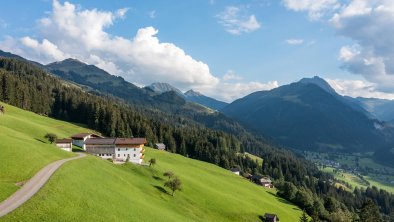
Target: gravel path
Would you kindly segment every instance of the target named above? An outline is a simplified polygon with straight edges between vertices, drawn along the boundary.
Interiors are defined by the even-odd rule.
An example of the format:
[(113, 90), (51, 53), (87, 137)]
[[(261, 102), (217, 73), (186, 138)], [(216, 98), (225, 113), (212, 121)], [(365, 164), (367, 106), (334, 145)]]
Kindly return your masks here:
[(56, 161), (48, 165), (42, 169), (35, 175), (16, 192), (7, 199), (0, 203), (0, 217), (5, 215), (14, 210), (31, 198), (34, 194), (38, 192), (43, 185), (47, 182), (53, 173), (61, 166), (66, 162), (84, 157), (87, 154), (79, 153), (77, 157), (70, 158)]

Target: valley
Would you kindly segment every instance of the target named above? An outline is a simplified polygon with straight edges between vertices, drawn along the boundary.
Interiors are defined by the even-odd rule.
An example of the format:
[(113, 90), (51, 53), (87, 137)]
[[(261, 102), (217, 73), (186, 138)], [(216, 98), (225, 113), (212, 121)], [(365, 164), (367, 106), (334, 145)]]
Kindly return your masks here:
[(318, 167), (324, 172), (332, 173), (336, 179), (341, 180), (351, 185), (351, 190), (356, 187), (365, 189), (370, 186), (374, 186), (380, 189), (383, 189), (394, 194), (394, 168), (376, 163), (373, 159), (371, 154), (360, 154), (338, 153), (320, 153), (308, 151), (304, 151), (303, 154), (307, 159), (317, 164)]

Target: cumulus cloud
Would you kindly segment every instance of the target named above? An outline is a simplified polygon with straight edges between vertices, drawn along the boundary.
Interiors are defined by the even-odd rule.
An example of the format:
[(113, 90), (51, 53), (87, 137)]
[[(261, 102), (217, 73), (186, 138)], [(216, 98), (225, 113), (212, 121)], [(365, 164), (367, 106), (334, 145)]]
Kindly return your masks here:
[(294, 45), (299, 45), (304, 43), (304, 40), (302, 39), (287, 39), (286, 42), (287, 44)]
[[(95, 9), (85, 9), (68, 2), (62, 4), (55, 0), (52, 5), (52, 11), (46, 14), (46, 16), (38, 20), (37, 31), (33, 36), (25, 36), (21, 38), (16, 38), (9, 36), (0, 41), (0, 48), (44, 64), (69, 58), (74, 58), (86, 63), (96, 65), (112, 74), (122, 76), (128, 81), (140, 86), (147, 85), (153, 82), (167, 82), (183, 90), (196, 89), (203, 93), (229, 102), (257, 90), (267, 90), (278, 86), (277, 82), (260, 83), (256, 82), (234, 83), (242, 79), (231, 70), (221, 78), (214, 76), (211, 72), (208, 65), (201, 61), (195, 59), (173, 43), (161, 42), (157, 36), (159, 31), (153, 27), (140, 28), (132, 39), (126, 38), (108, 33), (107, 29), (112, 26), (120, 19), (124, 19), (129, 9), (123, 8), (112, 12)], [(253, 31), (260, 26), (254, 15), (245, 18), (238, 9), (233, 12), (235, 21), (228, 28), (240, 33)]]
[(240, 35), (240, 34), (252, 32), (258, 30), (261, 26), (259, 22), (257, 20), (255, 15), (253, 14), (249, 15), (247, 12), (246, 7), (242, 6), (239, 7), (235, 6), (227, 6), (224, 11), (216, 15), (218, 19), (218, 21), (225, 29), (228, 32), (235, 35)]
[(279, 86), (278, 81), (272, 81), (264, 83), (252, 81), (250, 82), (240, 83), (220, 82), (217, 87), (213, 88), (201, 87), (203, 88), (196, 88), (197, 91), (204, 92), (207, 96), (212, 96), (220, 100), (227, 102), (231, 102), (237, 99), (245, 96), (255, 91), (270, 90)]
[(242, 77), (238, 75), (232, 70), (228, 70), (224, 76), (221, 78), (225, 81), (234, 80), (242, 80)]
[(304, 11), (308, 12), (310, 19), (315, 20), (319, 19), (328, 13), (333, 11), (339, 8), (341, 6), (340, 5), (337, 0), (283, 0), (282, 2), (287, 9), (295, 11)]
[(157, 36), (158, 30), (152, 27), (140, 28), (134, 38), (130, 39), (108, 33), (106, 29), (113, 25), (117, 19), (124, 18), (128, 8), (120, 9), (114, 12), (102, 11), (97, 9), (83, 10), (68, 2), (62, 4), (55, 0), (53, 4), (53, 8), (49, 15), (39, 20), (39, 37), (35, 38), (27, 36), (19, 39), (8, 38), (0, 43), (1, 48), (20, 54), (30, 59), (45, 63), (61, 60), (70, 57), (75, 58), (87, 63), (96, 65), (112, 74), (121, 75), (128, 81), (146, 84), (157, 81), (168, 82), (181, 88), (193, 86), (216, 86), (220, 79), (212, 75), (207, 64), (193, 58), (180, 48), (171, 43), (161, 42)]
[(361, 0), (352, 0), (340, 10), (331, 17), (330, 22), (339, 34), (354, 40), (356, 44), (352, 46), (345, 46), (341, 48), (339, 58), (344, 63), (342, 67), (352, 73), (361, 75), (370, 82), (378, 84), (376, 87), (383, 91), (394, 92), (394, 5), (394, 1), (388, 0), (365, 1)]
[(388, 93), (380, 91), (377, 88), (377, 84), (365, 81), (359, 80), (354, 80), (332, 79), (325, 79), (336, 91), (338, 94), (354, 97), (376, 98), (387, 99), (394, 99), (394, 93)]

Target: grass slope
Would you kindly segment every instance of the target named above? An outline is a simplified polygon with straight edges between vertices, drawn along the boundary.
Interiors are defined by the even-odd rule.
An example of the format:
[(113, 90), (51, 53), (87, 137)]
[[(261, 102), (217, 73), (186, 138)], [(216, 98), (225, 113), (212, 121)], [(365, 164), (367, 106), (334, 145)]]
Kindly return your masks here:
[[(147, 148), (146, 154), (147, 158), (156, 157), (157, 163), (154, 167), (138, 166), (130, 164), (116, 165), (93, 156), (70, 162), (61, 168), (38, 194), (19, 209), (4, 218), (4, 221), (66, 221), (77, 220), (82, 218), (86, 221), (260, 221), (259, 217), (266, 212), (277, 213), (282, 221), (298, 221), (301, 211), (296, 207), (277, 197), (274, 190), (265, 189), (214, 165), (191, 159), (178, 155)], [(183, 190), (175, 193), (174, 197), (167, 193), (163, 185), (166, 178), (161, 175), (168, 170), (173, 171), (183, 181)]]
[[(260, 216), (267, 212), (279, 214), (281, 221), (297, 221), (301, 213), (300, 209), (275, 195), (275, 190), (270, 190), (254, 184), (226, 170), (211, 164), (191, 159), (179, 155), (146, 148), (146, 158), (157, 158), (157, 163), (154, 167), (138, 166), (131, 164), (115, 165), (105, 160), (92, 156), (69, 162), (60, 168), (49, 181), (35, 196), (13, 212), (0, 219), (1, 221), (138, 221), (260, 221)], [(1, 165), (0, 176), (1, 180), (0, 189), (3, 199), (8, 196), (18, 188), (13, 183), (28, 179), (37, 171), (49, 162), (74, 155), (60, 150), (49, 144), (41, 142), (45, 133), (52, 132), (65, 137), (77, 132), (86, 130), (74, 125), (33, 114), (10, 106), (6, 106), (6, 115), (0, 116), (0, 138), (2, 142), (0, 146), (1, 152), (7, 154), (0, 156)], [(162, 174), (168, 170), (172, 171), (183, 181), (183, 190), (176, 192), (174, 198), (168, 193), (163, 185), (166, 179)]]
[(61, 137), (69, 136), (75, 133), (88, 130), (69, 123), (48, 118), (1, 103), (5, 106), (6, 112), (4, 115), (0, 115), (0, 169), (0, 201), (5, 199), (19, 188), (14, 183), (24, 181), (30, 178), (40, 169), (49, 163), (59, 159), (70, 157), (76, 155), (58, 149), (53, 145), (46, 142), (44, 135), (49, 132), (54, 133)]

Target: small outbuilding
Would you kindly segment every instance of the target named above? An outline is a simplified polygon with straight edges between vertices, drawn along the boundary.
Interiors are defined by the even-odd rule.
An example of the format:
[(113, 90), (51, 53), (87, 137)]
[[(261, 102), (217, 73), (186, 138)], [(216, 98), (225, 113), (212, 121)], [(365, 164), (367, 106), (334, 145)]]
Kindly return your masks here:
[(279, 217), (275, 214), (265, 213), (264, 217), (266, 222), (275, 222), (279, 221)]
[(238, 175), (240, 175), (240, 171), (242, 171), (238, 168), (231, 168), (230, 171), (235, 174)]
[(72, 152), (72, 142), (73, 140), (69, 138), (66, 138), (62, 139), (56, 139), (55, 142), (56, 146), (63, 150), (70, 152)]
[(161, 150), (166, 150), (166, 145), (162, 143), (156, 143), (155, 146), (156, 149)]

